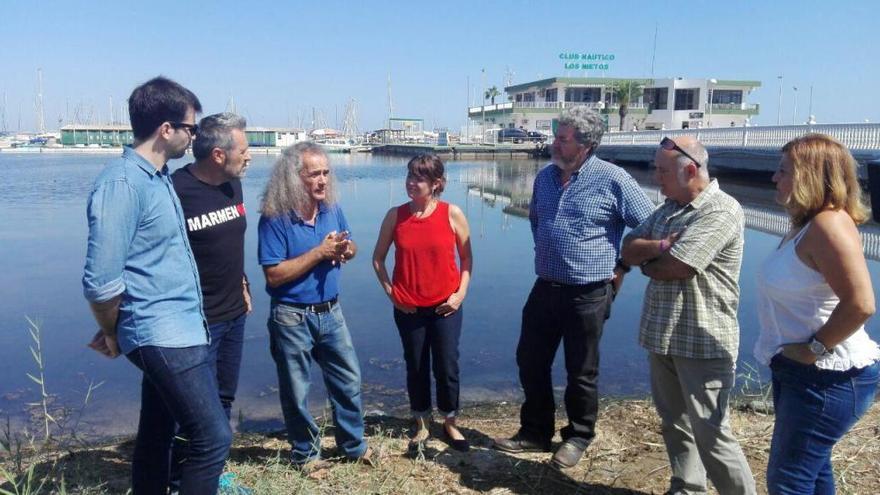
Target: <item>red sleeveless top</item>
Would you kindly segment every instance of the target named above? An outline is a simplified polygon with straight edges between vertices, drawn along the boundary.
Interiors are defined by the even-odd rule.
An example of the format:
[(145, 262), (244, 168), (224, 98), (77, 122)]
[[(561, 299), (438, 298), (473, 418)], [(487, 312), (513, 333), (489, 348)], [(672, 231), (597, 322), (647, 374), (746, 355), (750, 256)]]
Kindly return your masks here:
[(408, 203), (397, 207), (397, 218), (393, 233), (393, 239), (395, 246), (395, 262), (392, 285), (393, 294), (396, 300), (402, 304), (420, 307), (434, 306), (445, 302), (451, 294), (458, 289), (460, 282), (460, 271), (455, 259), (456, 237), (449, 220), (449, 203), (438, 201), (435, 209), (427, 218), (417, 218), (412, 215)]

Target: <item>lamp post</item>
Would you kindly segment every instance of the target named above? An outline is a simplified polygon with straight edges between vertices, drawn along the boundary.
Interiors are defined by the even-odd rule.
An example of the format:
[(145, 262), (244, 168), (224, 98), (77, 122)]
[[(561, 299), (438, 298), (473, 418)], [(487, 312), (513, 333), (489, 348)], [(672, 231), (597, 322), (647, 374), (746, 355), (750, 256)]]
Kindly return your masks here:
[(809, 107), (808, 116), (810, 123), (811, 124), (815, 123), (814, 120), (813, 112), (812, 108), (813, 96), (813, 85), (810, 85), (809, 103)]
[(798, 124), (797, 119), (797, 104), (798, 90), (797, 86), (793, 86), (794, 95), (793, 116), (793, 124), (796, 125)]
[(719, 81), (714, 78), (708, 80), (707, 86), (708, 90), (708, 118), (707, 127), (712, 127), (712, 104), (713, 106), (712, 95), (713, 87), (711, 87)]
[(777, 120), (777, 126), (781, 125), (782, 100), (783, 79), (783, 75), (778, 75), (779, 83), (779, 94), (778, 99)]

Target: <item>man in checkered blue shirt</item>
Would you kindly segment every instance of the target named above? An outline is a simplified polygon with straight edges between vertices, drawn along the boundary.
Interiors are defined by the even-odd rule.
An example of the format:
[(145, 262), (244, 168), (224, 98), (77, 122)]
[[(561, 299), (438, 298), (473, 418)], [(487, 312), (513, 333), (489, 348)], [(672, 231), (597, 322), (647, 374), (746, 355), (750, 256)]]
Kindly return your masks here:
[(728, 404), (733, 387), (739, 340), (737, 313), (739, 298), (738, 280), (743, 250), (744, 217), (739, 202), (719, 189), (717, 180), (710, 180), (707, 168), (709, 154), (695, 138), (685, 136), (674, 139), (664, 138), (655, 156), (656, 178), (667, 200), (643, 223), (626, 236), (622, 256), (626, 263), (642, 265), (642, 272), (651, 279), (646, 291), (640, 328), (640, 344), (648, 350), (652, 391), (672, 471), (669, 493), (706, 493), (706, 473), (720, 494), (755, 494), (755, 482), (745, 457), (729, 426)]
[(583, 106), (566, 109), (560, 117), (552, 149), (553, 163), (540, 171), (535, 180), (529, 215), (535, 244), (535, 270), (538, 278), (523, 309), (522, 329), (517, 351), (517, 362), (525, 399), (521, 409), (521, 428), (513, 438), (495, 440), (495, 448), (508, 452), (548, 451), (555, 431), (555, 405), (551, 376), (552, 364), (560, 342), (564, 342), (565, 362), (568, 379), (564, 398), (569, 424), (561, 430), (563, 442), (550, 460), (559, 467), (575, 466), (594, 437), (598, 403), (597, 385), (600, 337), (613, 297), (622, 282), (624, 267), (617, 265), (620, 244), (625, 227), (635, 227), (650, 215), (653, 205), (633, 178), (621, 168), (599, 159), (595, 153), (604, 132), (604, 122), (596, 112)]

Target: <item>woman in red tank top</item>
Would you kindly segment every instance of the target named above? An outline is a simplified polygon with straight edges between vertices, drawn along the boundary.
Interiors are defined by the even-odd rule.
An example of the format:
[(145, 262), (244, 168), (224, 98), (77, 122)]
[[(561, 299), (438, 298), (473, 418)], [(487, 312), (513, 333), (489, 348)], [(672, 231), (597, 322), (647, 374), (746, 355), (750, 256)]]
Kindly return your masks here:
[[(406, 186), (409, 202), (389, 210), (384, 219), (373, 255), (373, 265), (380, 283), (394, 306), (394, 318), (402, 341), (407, 372), (407, 389), (415, 424), (409, 448), (415, 449), (428, 439), (431, 410), (431, 369), (433, 364), (438, 411), (445, 417), (444, 428), (445, 437), (452, 447), (467, 452), (469, 444), (456, 426), (456, 417), (459, 407), (459, 388), (458, 345), (461, 331), (462, 315), (461, 305), (466, 295), (472, 268), (469, 228), (464, 214), (457, 206), (437, 200), (445, 187), (444, 165), (436, 155), (418, 155), (409, 162)], [(389, 278), (384, 261), (392, 242), (395, 247), (393, 278)], [(454, 259), (457, 251), (459, 263)]]

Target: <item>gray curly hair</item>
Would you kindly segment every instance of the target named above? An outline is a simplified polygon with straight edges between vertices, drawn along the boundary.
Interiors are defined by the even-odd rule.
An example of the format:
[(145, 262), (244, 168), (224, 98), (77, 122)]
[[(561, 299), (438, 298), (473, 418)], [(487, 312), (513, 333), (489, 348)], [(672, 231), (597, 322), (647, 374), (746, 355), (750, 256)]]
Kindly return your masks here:
[(585, 106), (581, 105), (565, 109), (559, 117), (558, 124), (572, 127), (575, 131), (575, 138), (577, 142), (589, 147), (598, 146), (605, 131), (605, 124), (598, 112)]
[[(302, 180), (301, 173), (303, 169), (303, 156), (307, 154), (322, 157), (329, 160), (323, 148), (314, 142), (308, 141), (299, 143), (284, 149), (274, 166), (262, 197), (260, 212), (264, 215), (271, 217), (284, 215), (292, 212), (298, 216), (310, 207), (312, 199)], [(324, 203), (328, 205), (335, 203), (336, 199), (336, 190), (335, 183), (332, 174), (327, 184)]]

